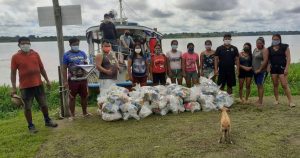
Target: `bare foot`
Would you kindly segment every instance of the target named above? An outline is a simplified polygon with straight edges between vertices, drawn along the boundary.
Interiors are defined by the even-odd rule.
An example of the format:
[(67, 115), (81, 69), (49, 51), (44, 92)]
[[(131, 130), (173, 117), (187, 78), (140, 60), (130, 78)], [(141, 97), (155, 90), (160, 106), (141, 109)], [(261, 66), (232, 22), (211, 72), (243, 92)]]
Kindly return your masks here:
[(289, 107), (293, 108), (297, 106), (293, 103), (291, 103), (290, 102)]
[(272, 104), (275, 105), (279, 105), (279, 101), (276, 101)]

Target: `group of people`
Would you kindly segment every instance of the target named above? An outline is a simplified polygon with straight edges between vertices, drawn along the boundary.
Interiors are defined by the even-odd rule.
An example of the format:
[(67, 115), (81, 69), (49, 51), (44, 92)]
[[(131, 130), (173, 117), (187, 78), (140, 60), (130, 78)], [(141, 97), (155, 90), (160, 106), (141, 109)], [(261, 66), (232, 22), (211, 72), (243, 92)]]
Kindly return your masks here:
[[(226, 34), (223, 39), (224, 43), (215, 50), (212, 50), (212, 41), (209, 40), (205, 41), (205, 49), (200, 55), (194, 51), (195, 45), (192, 43), (188, 43), (186, 52), (183, 53), (177, 49), (179, 44), (177, 40), (171, 40), (171, 51), (164, 53), (159, 42), (153, 47), (153, 54), (143, 51), (143, 45), (139, 42), (135, 42), (132, 53), (128, 57), (128, 73), (133, 85), (138, 84), (145, 87), (147, 84), (147, 80), (152, 80), (153, 85), (166, 85), (168, 76), (172, 83), (183, 84), (183, 79), (185, 79), (187, 88), (199, 83), (199, 77), (202, 76), (216, 80), (222, 91), (227, 85), (227, 92), (232, 95), (232, 87), (236, 85), (236, 74), (239, 79), (239, 91), (241, 101), (244, 103), (248, 102), (252, 79), (253, 77), (258, 89), (258, 101), (255, 103), (259, 106), (263, 105), (264, 88), (263, 85), (267, 73), (270, 71), (274, 88), (275, 104), (279, 104), (278, 89), (280, 83), (284, 90), (289, 102), (289, 106), (294, 107), (287, 79), (290, 63), (290, 50), (288, 45), (282, 43), (281, 36), (277, 34), (272, 36), (272, 45), (267, 48), (263, 38), (259, 37), (256, 42), (256, 47), (252, 52), (252, 47), (250, 43), (244, 43), (243, 51), (239, 52), (236, 46), (231, 45), (231, 34)], [(41, 77), (42, 75), (50, 88), (50, 82), (38, 53), (31, 48), (30, 38), (25, 37), (21, 37), (18, 42), (20, 50), (12, 56), (11, 65), (12, 96), (17, 93), (16, 82), (16, 74), (18, 70), (21, 96), (24, 102), (24, 111), (28, 126), (30, 132), (36, 133), (37, 131), (32, 121), (31, 108), (34, 97), (39, 105), (43, 114), (46, 126), (51, 127), (57, 127), (56, 123), (50, 119), (43, 85)], [(73, 120), (75, 116), (75, 105), (76, 95), (80, 95), (83, 116), (86, 117), (91, 115), (87, 110), (88, 93), (87, 80), (82, 77), (83, 71), (78, 65), (88, 64), (86, 53), (79, 48), (80, 40), (74, 37), (69, 40), (70, 49), (63, 56), (63, 65), (64, 87), (69, 90), (69, 104), (71, 115), (70, 119)], [(102, 40), (101, 52), (96, 55), (95, 65), (100, 73), (99, 77), (100, 81), (100, 92), (107, 90), (111, 85), (116, 83), (120, 67), (110, 40)], [(244, 100), (243, 91), (244, 83), (246, 86), (246, 95)]]
[[(212, 50), (212, 41), (208, 40), (205, 41), (205, 50), (199, 54), (194, 51), (194, 43), (188, 43), (186, 52), (184, 53), (178, 49), (178, 40), (171, 40), (171, 50), (165, 53), (162, 50), (161, 44), (157, 43), (154, 48), (154, 54), (148, 59), (141, 50), (141, 44), (136, 44), (128, 61), (128, 70), (129, 78), (133, 84), (147, 85), (147, 80), (152, 80), (153, 85), (165, 85), (166, 83), (167, 77), (169, 77), (172, 83), (182, 84), (184, 78), (187, 87), (191, 87), (192, 85), (199, 84), (199, 77), (201, 76), (215, 80), (222, 90), (226, 89), (229, 94), (232, 94), (232, 89), (236, 84), (236, 78), (238, 78), (239, 84), (239, 96), (242, 103), (249, 103), (249, 97), (253, 78), (258, 90), (258, 99), (255, 104), (258, 106), (263, 106), (264, 87), (263, 85), (268, 74), (270, 72), (273, 83), (275, 100), (274, 104), (277, 105), (279, 104), (278, 92), (279, 84), (280, 83), (288, 99), (289, 106), (294, 107), (295, 105), (292, 100), (291, 93), (288, 84), (287, 78), (291, 59), (289, 46), (281, 42), (281, 37), (278, 33), (272, 36), (272, 43), (270, 47), (265, 47), (265, 41), (263, 37), (259, 37), (256, 42), (256, 46), (252, 51), (252, 45), (249, 43), (245, 43), (241, 52), (238, 51), (237, 47), (231, 45), (231, 34), (225, 34), (223, 39), (224, 43), (215, 50)], [(244, 98), (244, 84), (246, 88), (246, 95)]]

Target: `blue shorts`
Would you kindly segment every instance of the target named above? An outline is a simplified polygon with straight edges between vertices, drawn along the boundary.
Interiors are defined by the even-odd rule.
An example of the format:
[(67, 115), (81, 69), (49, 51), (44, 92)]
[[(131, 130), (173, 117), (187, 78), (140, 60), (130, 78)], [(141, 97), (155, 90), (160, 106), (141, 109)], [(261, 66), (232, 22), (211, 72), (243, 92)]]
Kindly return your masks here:
[(265, 72), (260, 72), (262, 73), (254, 74), (254, 78), (256, 85), (263, 85), (265, 76)]

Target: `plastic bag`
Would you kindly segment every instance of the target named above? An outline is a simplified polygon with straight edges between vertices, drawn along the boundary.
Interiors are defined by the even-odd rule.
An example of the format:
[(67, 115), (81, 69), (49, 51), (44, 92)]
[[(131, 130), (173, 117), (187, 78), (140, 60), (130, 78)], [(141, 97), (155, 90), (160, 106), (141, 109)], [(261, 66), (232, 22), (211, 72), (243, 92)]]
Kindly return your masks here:
[(191, 112), (193, 113), (201, 110), (201, 107), (199, 103), (197, 102), (193, 102), (189, 103), (191, 104)]
[(231, 105), (235, 102), (234, 101), (233, 97), (226, 92), (224, 91), (219, 91), (217, 95), (216, 96), (215, 101), (218, 108), (221, 109), (223, 106), (228, 107), (233, 106)]
[(107, 102), (105, 102), (102, 107), (102, 110), (101, 111), (105, 113), (117, 113), (119, 110), (119, 106), (118, 105)]
[(217, 94), (220, 90), (219, 91), (219, 86), (211, 80), (204, 77), (200, 77), (200, 89), (203, 94), (209, 95), (213, 95)]
[(122, 116), (120, 112), (112, 113), (108, 113), (102, 112), (102, 116), (101, 114), (103, 120), (108, 121), (114, 121), (118, 120), (122, 118)]
[(208, 111), (217, 110), (217, 108), (215, 104), (214, 103), (214, 96), (212, 95), (208, 95), (202, 94), (200, 98), (201, 107), (203, 111), (208, 112)]
[(183, 105), (183, 100), (179, 97), (172, 95), (167, 96), (169, 97), (169, 107), (171, 112), (172, 110), (172, 113), (177, 114), (180, 112), (184, 112), (185, 110), (184, 106)]
[(142, 105), (141, 109), (139, 113), (139, 117), (141, 118), (145, 118), (152, 114), (152, 111), (150, 107), (149, 108), (149, 103), (145, 102), (143, 106)]
[(137, 113), (138, 112), (138, 108), (134, 105), (130, 103), (128, 103), (121, 105), (120, 108), (123, 114), (123, 120), (128, 120), (130, 118), (135, 118), (136, 120), (140, 120), (140, 118)]

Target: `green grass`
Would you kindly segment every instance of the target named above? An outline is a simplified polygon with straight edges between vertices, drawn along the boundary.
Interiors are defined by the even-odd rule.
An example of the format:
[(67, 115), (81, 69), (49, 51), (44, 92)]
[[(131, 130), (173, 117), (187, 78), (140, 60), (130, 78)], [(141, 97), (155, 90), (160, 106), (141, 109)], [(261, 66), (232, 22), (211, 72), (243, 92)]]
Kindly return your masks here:
[[(214, 158), (219, 157), (290, 157), (298, 157), (300, 153), (300, 124), (299, 120), (300, 116), (300, 105), (292, 109), (286, 106), (286, 98), (281, 97), (280, 100), (285, 104), (276, 107), (272, 106), (273, 97), (265, 97), (266, 106), (261, 110), (249, 105), (241, 105), (235, 104), (231, 109), (230, 115), (232, 123), (232, 135), (234, 144), (219, 144), (218, 140), (220, 136), (219, 127), (220, 114), (216, 111), (210, 112), (199, 112), (194, 114), (187, 112), (176, 115), (172, 114), (165, 116), (150, 116), (140, 121), (132, 120), (127, 121), (107, 122), (103, 121), (96, 115), (85, 119), (79, 116), (75, 121), (71, 122), (64, 120), (57, 121), (60, 126), (56, 129), (51, 129), (44, 127), (40, 112), (34, 112), (34, 119), (38, 129), (40, 130), (38, 134), (34, 135), (29, 134), (27, 130), (25, 120), (21, 112), (17, 113), (16, 117), (0, 120), (0, 147), (0, 157), (45, 157), (49, 158), (54, 157), (62, 157), (66, 158), (81, 157), (210, 157)], [(294, 96), (296, 103), (300, 101), (300, 96)], [(89, 111), (95, 113), (95, 107), (91, 107)], [(81, 112), (79, 107), (76, 112)]]

